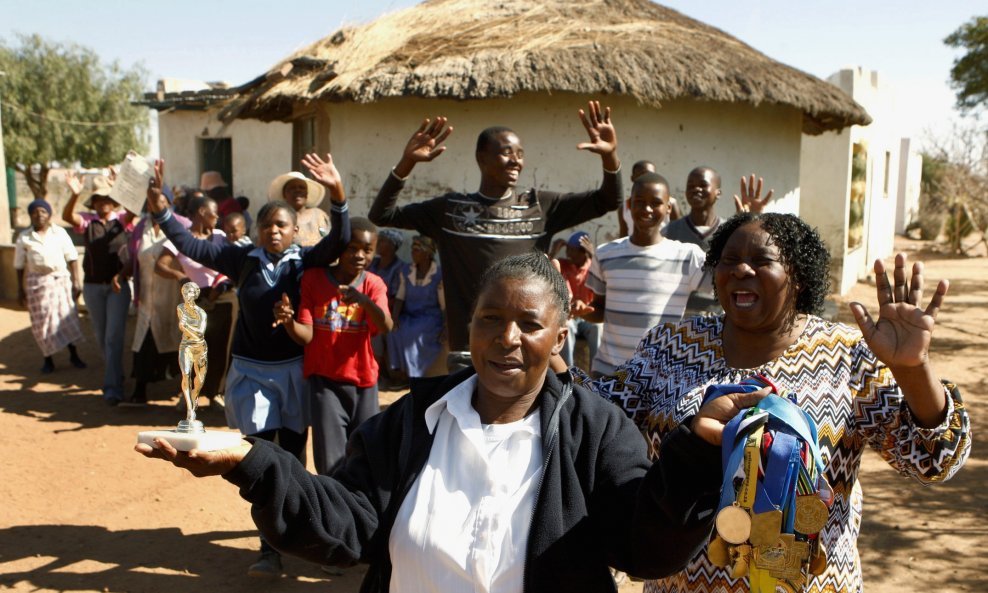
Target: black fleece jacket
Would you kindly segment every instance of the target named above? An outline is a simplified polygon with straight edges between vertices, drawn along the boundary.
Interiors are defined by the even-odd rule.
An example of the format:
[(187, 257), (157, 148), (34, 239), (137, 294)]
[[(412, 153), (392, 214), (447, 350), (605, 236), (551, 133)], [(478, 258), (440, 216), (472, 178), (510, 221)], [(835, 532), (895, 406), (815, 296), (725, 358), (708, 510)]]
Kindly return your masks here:
[[(570, 382), (569, 375), (548, 374), (540, 398), (544, 463), (531, 524), (524, 577), (526, 591), (615, 592), (608, 565), (643, 578), (658, 578), (679, 571), (708, 540), (720, 485), (720, 448), (703, 442), (682, 425), (663, 442), (659, 460), (652, 464), (647, 458), (645, 441), (631, 420), (618, 407)], [(239, 466), (224, 476), (252, 506), (252, 516), (266, 540), (280, 550), (321, 564), (352, 565), (362, 561), (371, 564), (360, 591), (387, 592), (392, 568), (388, 548), (390, 532), (399, 507), (429, 457), (432, 440), (424, 420), (425, 409), (474, 372), (470, 368), (448, 377), (415, 382), (410, 393), (360, 426), (349, 443), (346, 464), (332, 477), (312, 475), (291, 455), (268, 442), (257, 441)]]

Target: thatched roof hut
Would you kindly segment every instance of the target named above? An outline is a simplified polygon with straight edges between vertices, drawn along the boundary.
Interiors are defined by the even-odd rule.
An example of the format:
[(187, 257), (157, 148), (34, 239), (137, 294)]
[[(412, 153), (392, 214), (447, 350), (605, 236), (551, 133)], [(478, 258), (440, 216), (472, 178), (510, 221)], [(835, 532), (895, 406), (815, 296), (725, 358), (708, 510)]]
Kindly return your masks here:
[(872, 121), (865, 110), (835, 86), (772, 59), (722, 31), (647, 0), (427, 0), (416, 6), (386, 15), (366, 25), (344, 28), (296, 53), (241, 89), (241, 95), (223, 110), (222, 118), (254, 118), (266, 121), (291, 119), (294, 107), (318, 101), (367, 103), (397, 96), (465, 100), (509, 97), (523, 91), (553, 93), (566, 92), (595, 95), (623, 94), (653, 108), (675, 99), (751, 104), (782, 104), (803, 113), (803, 131), (811, 135)]

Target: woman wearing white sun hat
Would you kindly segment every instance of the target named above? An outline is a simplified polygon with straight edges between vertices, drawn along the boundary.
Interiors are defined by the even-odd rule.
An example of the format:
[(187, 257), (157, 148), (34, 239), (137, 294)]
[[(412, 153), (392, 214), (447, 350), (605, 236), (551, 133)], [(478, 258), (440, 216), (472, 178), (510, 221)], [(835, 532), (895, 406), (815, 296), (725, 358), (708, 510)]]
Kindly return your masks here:
[(294, 171), (275, 177), (268, 189), (268, 201), (282, 200), (288, 204), (295, 210), (298, 223), (298, 231), (296, 235), (296, 242), (302, 246), (309, 246), (317, 244), (320, 239), (328, 234), (330, 229), (330, 221), (328, 213), (316, 207), (322, 202), (325, 191), (321, 185), (299, 172)]

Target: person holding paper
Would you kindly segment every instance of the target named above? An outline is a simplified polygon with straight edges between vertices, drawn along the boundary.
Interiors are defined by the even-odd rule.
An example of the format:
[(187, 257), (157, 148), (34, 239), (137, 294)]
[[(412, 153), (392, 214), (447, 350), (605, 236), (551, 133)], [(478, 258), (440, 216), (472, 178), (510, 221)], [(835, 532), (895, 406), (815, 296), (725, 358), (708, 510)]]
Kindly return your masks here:
[(132, 214), (118, 210), (119, 204), (110, 197), (112, 186), (110, 179), (101, 175), (93, 178), (93, 191), (83, 204), (94, 213), (76, 213), (75, 208), (83, 188), (82, 182), (74, 172), (68, 172), (65, 177), (72, 194), (62, 212), (63, 220), (84, 237), (85, 251), (83, 262), (84, 275), (83, 296), (92, 322), (98, 348), (103, 356), (105, 365), (102, 389), (103, 400), (112, 407), (124, 400), (124, 380), (123, 355), (126, 321), (131, 298), (126, 269), (121, 259), (122, 254), (126, 257), (128, 230)]

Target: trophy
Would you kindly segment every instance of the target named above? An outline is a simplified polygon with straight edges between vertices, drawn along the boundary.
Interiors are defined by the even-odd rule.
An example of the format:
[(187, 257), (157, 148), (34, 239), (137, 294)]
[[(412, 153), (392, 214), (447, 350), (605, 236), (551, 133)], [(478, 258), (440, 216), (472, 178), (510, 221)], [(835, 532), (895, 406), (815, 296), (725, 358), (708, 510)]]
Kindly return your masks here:
[(225, 431), (206, 431), (202, 422), (196, 419), (196, 412), (199, 394), (204, 382), (207, 370), (207, 347), (204, 336), (207, 320), (207, 313), (195, 303), (201, 291), (195, 283), (187, 282), (181, 288), (183, 303), (177, 306), (178, 323), (182, 336), (178, 352), (179, 365), (182, 375), (182, 395), (185, 405), (186, 417), (180, 421), (174, 430), (161, 430), (143, 431), (138, 434), (138, 442), (147, 444), (154, 447), (154, 438), (166, 439), (177, 451), (201, 450), (215, 450), (237, 446), (242, 440), (240, 433)]

